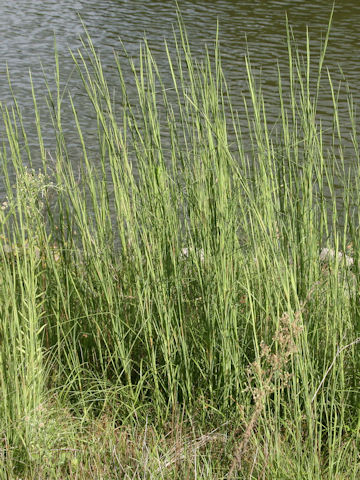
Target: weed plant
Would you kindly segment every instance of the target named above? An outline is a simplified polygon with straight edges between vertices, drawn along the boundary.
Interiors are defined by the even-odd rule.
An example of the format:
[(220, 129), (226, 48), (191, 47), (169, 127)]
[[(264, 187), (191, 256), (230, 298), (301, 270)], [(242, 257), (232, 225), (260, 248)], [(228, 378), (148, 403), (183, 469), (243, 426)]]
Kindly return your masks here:
[[(54, 151), (46, 151), (34, 87), (34, 110), (42, 168), (33, 169), (33, 155), (16, 98), (12, 107), (1, 106), (3, 128), (6, 133), (0, 155), (6, 192), (0, 212), (0, 386), (1, 478), (56, 479), (63, 478), (226, 479), (358, 479), (360, 474), (359, 373), (360, 369), (359, 264), (360, 161), (355, 106), (348, 91), (348, 123), (351, 127), (351, 165), (345, 168), (344, 142), (336, 87), (324, 65), (328, 31), (319, 57), (313, 61), (308, 33), (304, 51), (297, 47), (288, 26), (288, 71), (278, 71), (278, 122), (268, 125), (266, 102), (248, 56), (244, 60), (249, 89), (243, 103), (248, 122), (244, 129), (232, 105), (222, 68), (218, 42), (199, 59), (193, 57), (181, 20), (175, 38), (175, 55), (164, 45), (171, 77), (165, 81), (145, 40), (136, 63), (128, 57), (138, 98), (130, 98), (123, 72), (124, 57), (115, 56), (120, 102), (115, 105), (98, 52), (86, 34), (81, 49), (72, 56), (97, 120), (99, 155), (92, 159), (71, 91), (64, 95), (60, 83), (60, 66), (56, 56), (55, 91), (48, 85), (47, 99), (53, 123)], [(62, 110), (66, 101), (71, 106), (82, 152), (80, 158), (71, 158), (63, 130)], [(324, 133), (318, 102), (324, 83), (332, 94), (332, 130)], [(331, 254), (321, 260), (320, 253), (326, 246)], [(343, 252), (354, 259), (351, 269)]]

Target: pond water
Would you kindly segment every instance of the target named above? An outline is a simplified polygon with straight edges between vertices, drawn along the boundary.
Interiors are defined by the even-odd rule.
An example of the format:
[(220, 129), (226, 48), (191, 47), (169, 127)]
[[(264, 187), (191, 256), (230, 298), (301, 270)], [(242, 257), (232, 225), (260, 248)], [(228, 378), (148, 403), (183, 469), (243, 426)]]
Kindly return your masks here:
[[(67, 84), (72, 94), (81, 96), (81, 82), (74, 70), (69, 48), (76, 49), (81, 45), (79, 38), (83, 33), (82, 19), (99, 51), (111, 84), (115, 87), (118, 83), (114, 65), (113, 52), (120, 49), (119, 37), (132, 57), (137, 55), (140, 43), (145, 33), (151, 46), (155, 52), (160, 69), (166, 75), (167, 61), (163, 53), (163, 39), (171, 40), (176, 19), (175, 1), (124, 0), (49, 0), (15, 1), (0, 2), (0, 102), (10, 105), (12, 101), (7, 82), (6, 70), (8, 66), (14, 90), (23, 113), (34, 148), (36, 143), (36, 136), (29, 78), (30, 68), (41, 107), (45, 113), (43, 70), (48, 76), (52, 74), (54, 67), (54, 33), (60, 58), (62, 84)], [(316, 47), (325, 34), (331, 9), (331, 2), (324, 0), (313, 2), (302, 0), (214, 0), (178, 1), (194, 53), (200, 55), (206, 43), (211, 43), (215, 38), (217, 18), (219, 20), (221, 49), (224, 68), (235, 107), (241, 109), (242, 95), (247, 82), (243, 57), (248, 49), (254, 66), (262, 69), (263, 90), (270, 105), (276, 84), (276, 63), (284, 64), (287, 58), (285, 17), (286, 13), (298, 39), (304, 39), (307, 25), (310, 29), (310, 37)], [(348, 80), (356, 103), (360, 102), (360, 64), (358, 50), (360, 39), (360, 1), (338, 0), (335, 7), (333, 23), (326, 64), (336, 77), (340, 78), (340, 67)], [(91, 107), (84, 102), (81, 114), (89, 133), (96, 128)], [(67, 136), (76, 154), (78, 140), (70, 117), (63, 120)], [(44, 132), (45, 142), (50, 151), (55, 149), (53, 133), (44, 113)], [(323, 106), (325, 117), (328, 106), (325, 101)], [(345, 97), (340, 100), (345, 109), (346, 103)]]

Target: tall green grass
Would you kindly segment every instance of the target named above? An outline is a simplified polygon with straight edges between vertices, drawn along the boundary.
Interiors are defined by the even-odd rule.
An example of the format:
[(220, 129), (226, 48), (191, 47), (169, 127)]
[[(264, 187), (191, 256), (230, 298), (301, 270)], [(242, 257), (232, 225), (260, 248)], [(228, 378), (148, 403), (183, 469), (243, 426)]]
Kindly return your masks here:
[[(348, 114), (352, 140), (351, 167), (345, 167), (344, 142), (336, 87), (324, 66), (329, 30), (319, 57), (314, 63), (308, 34), (304, 51), (297, 48), (288, 26), (288, 71), (278, 70), (278, 120), (275, 126), (268, 123), (267, 104), (248, 56), (244, 61), (249, 87), (243, 106), (248, 118), (245, 129), (234, 110), (222, 68), (218, 42), (199, 59), (193, 57), (185, 31), (180, 21), (173, 54), (165, 43), (170, 75), (164, 78), (146, 41), (142, 44), (136, 63), (127, 56), (138, 98), (131, 98), (123, 72), (124, 57), (115, 56), (120, 105), (114, 103), (98, 52), (86, 34), (81, 49), (71, 55), (96, 115), (99, 157), (92, 158), (74, 99), (62, 93), (59, 62), (56, 56), (55, 91), (48, 84), (47, 98), (53, 123), (54, 143), (51, 154), (44, 147), (41, 120), (33, 87), (34, 109), (42, 168), (32, 169), (33, 155), (16, 98), (13, 107), (1, 106), (5, 140), (0, 154), (7, 191), (0, 213), (0, 282), (1, 338), (0, 361), (2, 478), (14, 478), (303, 478), (354, 479), (359, 476), (359, 335), (359, 155), (354, 104), (349, 91)], [(71, 107), (82, 153), (78, 159), (71, 158), (64, 133), (62, 115), (65, 101)], [(317, 104), (325, 81), (332, 97), (332, 132), (324, 132)], [(334, 250), (323, 262), (320, 253), (324, 246)], [(348, 269), (343, 252), (354, 257), (354, 265)]]

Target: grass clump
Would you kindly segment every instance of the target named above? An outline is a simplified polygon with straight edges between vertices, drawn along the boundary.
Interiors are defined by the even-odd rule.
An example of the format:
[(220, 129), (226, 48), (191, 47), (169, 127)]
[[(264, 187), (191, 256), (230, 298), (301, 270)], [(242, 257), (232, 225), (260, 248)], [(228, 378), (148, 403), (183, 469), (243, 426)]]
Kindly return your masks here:
[(332, 130), (324, 132), (318, 105), (324, 82), (323, 67), (328, 35), (315, 65), (311, 62), (309, 37), (302, 55), (288, 29), (288, 71), (278, 74), (278, 120), (273, 127), (268, 124), (266, 103), (249, 60), (245, 58), (249, 90), (243, 101), (248, 123), (244, 126), (232, 108), (217, 44), (201, 61), (193, 59), (181, 22), (173, 56), (165, 43), (170, 75), (165, 81), (146, 42), (141, 47), (137, 64), (128, 57), (138, 98), (131, 98), (123, 75), (122, 58), (115, 56), (121, 101), (114, 104), (99, 56), (88, 36), (73, 58), (98, 122), (98, 156), (91, 158), (75, 100), (68, 95), (82, 151), (81, 158), (71, 158), (62, 126), (63, 99), (58, 62), (55, 70), (56, 92), (48, 86), (48, 101), (54, 128), (54, 153), (46, 152), (34, 91), (34, 105), (42, 169), (36, 172), (17, 100), (12, 108), (1, 106), (5, 138), (1, 158), (7, 192), (0, 211), (0, 325), (1, 475), (5, 478), (283, 478), (356, 479), (359, 474), (359, 221), (359, 158), (354, 107), (349, 94), (348, 111), (353, 161), (346, 165), (337, 96), (330, 74), (325, 76), (332, 98)]

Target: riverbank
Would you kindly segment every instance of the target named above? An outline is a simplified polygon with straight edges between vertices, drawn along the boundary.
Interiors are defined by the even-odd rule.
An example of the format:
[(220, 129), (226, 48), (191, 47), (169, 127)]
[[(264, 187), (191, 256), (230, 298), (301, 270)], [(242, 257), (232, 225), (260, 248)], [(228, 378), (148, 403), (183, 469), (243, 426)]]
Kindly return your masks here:
[[(57, 67), (54, 78), (59, 89), (47, 92), (57, 146), (52, 153), (45, 151), (41, 133), (41, 120), (34, 104), (43, 169), (34, 171), (19, 108), (2, 107), (5, 144), (0, 156), (8, 192), (0, 211), (0, 307), (1, 315), (0, 388), (2, 396), (0, 423), (2, 438), (0, 473), (5, 478), (179, 478), (203, 478), (356, 479), (359, 474), (359, 258), (359, 163), (355, 110), (349, 95), (349, 121), (352, 126), (353, 167), (345, 169), (335, 90), (329, 75), (328, 87), (333, 93), (333, 128), (331, 145), (325, 143), (317, 102), (327, 40), (315, 68), (310, 65), (310, 45), (303, 55), (296, 49), (289, 30), (289, 71), (279, 73), (279, 118), (275, 131), (267, 126), (265, 102), (248, 58), (243, 62), (248, 74), (249, 94), (244, 104), (249, 116), (247, 130), (243, 134), (231, 106), (217, 46), (200, 61), (193, 58), (180, 23), (177, 58), (168, 57), (173, 83), (171, 90), (163, 86), (153, 56), (145, 43), (138, 63), (130, 61), (139, 99), (130, 102), (118, 60), (120, 103), (115, 105), (98, 55), (88, 37), (74, 61), (98, 120), (99, 157), (91, 158), (87, 150), (86, 135), (70, 97), (82, 151), (82, 158), (70, 158), (62, 126), (63, 99)], [(244, 151), (244, 134), (252, 145), (251, 153)], [(229, 144), (229, 129), (238, 141)]]

